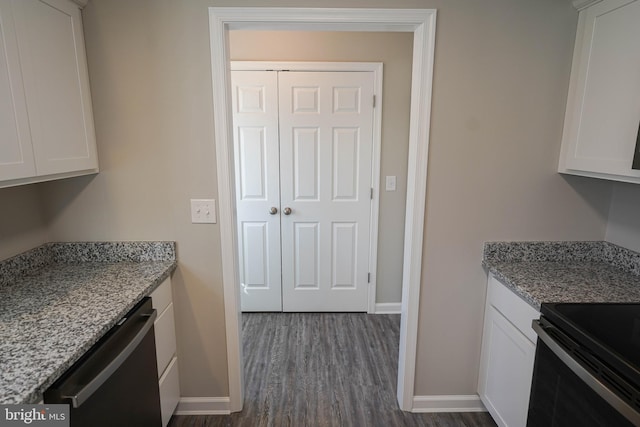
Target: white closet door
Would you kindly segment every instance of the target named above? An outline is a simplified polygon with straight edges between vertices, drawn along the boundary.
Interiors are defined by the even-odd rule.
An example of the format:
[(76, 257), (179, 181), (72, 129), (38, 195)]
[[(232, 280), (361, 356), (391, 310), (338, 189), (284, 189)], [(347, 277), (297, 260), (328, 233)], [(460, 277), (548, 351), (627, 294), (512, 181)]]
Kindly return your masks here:
[(280, 72), (279, 77), (280, 169), (281, 174), (283, 311), (367, 311), (369, 242), (373, 107), (373, 72)]
[[(282, 311), (281, 288), (280, 224), (278, 117), (277, 73), (260, 71), (232, 71), (232, 86), (236, 195), (238, 230), (240, 281), (242, 287), (241, 306), (242, 311)], [(269, 212), (272, 208), (278, 209), (274, 215)]]

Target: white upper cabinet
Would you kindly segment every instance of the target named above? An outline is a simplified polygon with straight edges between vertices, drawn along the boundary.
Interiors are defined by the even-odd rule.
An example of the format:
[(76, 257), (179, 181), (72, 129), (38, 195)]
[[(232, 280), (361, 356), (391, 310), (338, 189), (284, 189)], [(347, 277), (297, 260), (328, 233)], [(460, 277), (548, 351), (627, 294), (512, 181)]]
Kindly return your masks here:
[(631, 168), (640, 120), (640, 30), (640, 0), (605, 0), (580, 11), (576, 41), (558, 172), (615, 180), (640, 183), (640, 171)]
[(0, 0), (0, 181), (10, 179), (23, 178), (35, 175), (35, 164), (31, 144), (31, 137), (24, 93), (24, 88), (20, 65), (17, 41), (9, 1), (5, 0)]
[(78, 5), (70, 0), (0, 0), (0, 24), (1, 28), (0, 63), (0, 118), (2, 141), (0, 155), (0, 187), (93, 173), (98, 172), (98, 165), (81, 16)]

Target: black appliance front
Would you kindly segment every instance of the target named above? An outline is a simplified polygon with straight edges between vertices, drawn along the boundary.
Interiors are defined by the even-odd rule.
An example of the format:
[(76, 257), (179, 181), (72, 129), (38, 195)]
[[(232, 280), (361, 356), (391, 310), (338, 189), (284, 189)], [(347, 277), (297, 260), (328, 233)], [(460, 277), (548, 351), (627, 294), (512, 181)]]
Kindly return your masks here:
[(538, 336), (527, 423), (529, 427), (555, 426), (614, 427), (640, 426), (640, 373), (638, 352), (640, 341), (640, 304), (560, 304), (542, 304), (540, 320), (533, 320), (533, 328)]
[(72, 427), (109, 427), (118, 426), (155, 427), (162, 426), (153, 323), (157, 313), (152, 307), (150, 298), (145, 298), (132, 310), (75, 364), (44, 393), (45, 403), (70, 403), (70, 423)]
[(529, 406), (527, 427), (573, 426), (588, 427), (631, 427), (635, 425), (629, 421), (592, 389), (557, 357), (544, 342), (538, 340)]

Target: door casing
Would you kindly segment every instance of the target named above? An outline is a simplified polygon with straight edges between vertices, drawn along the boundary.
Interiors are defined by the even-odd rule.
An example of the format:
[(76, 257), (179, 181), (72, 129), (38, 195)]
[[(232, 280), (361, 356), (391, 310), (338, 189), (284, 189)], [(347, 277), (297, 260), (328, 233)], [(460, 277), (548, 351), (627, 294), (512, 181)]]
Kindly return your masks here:
[(209, 13), (215, 143), (218, 186), (220, 237), (223, 249), (222, 258), (226, 339), (229, 389), (229, 412), (242, 411), (244, 395), (244, 382), (242, 366), (240, 302), (234, 204), (233, 147), (228, 30), (288, 30), (410, 32), (414, 35), (412, 68), (409, 145), (403, 271), (397, 398), (401, 410), (411, 411), (413, 407), (417, 349), (419, 304), (422, 269), (427, 173), (435, 40), (436, 9), (305, 8), (261, 7), (209, 7)]
[(383, 64), (379, 62), (302, 62), (280, 61), (230, 61), (230, 71), (262, 71), (269, 70), (276, 71), (287, 70), (291, 71), (328, 72), (334, 71), (343, 72), (372, 72), (374, 77), (374, 94), (376, 98), (376, 107), (374, 108), (371, 186), (373, 190), (373, 202), (371, 206), (370, 229), (369, 267), (370, 279), (368, 291), (368, 314), (376, 313), (377, 254), (378, 246), (378, 231), (380, 188), (380, 175), (381, 153), (383, 82)]

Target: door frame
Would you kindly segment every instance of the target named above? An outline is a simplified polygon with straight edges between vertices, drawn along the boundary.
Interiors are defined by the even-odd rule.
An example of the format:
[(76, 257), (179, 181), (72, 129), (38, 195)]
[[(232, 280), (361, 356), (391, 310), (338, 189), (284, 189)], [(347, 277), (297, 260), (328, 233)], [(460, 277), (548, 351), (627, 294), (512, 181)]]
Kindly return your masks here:
[(383, 62), (330, 62), (320, 61), (316, 62), (310, 61), (230, 61), (230, 71), (280, 71), (284, 70), (299, 72), (372, 72), (374, 79), (374, 92), (375, 100), (372, 135), (373, 135), (371, 181), (372, 194), (370, 218), (369, 243), (369, 258), (368, 269), (370, 276), (370, 280), (368, 284), (368, 291), (367, 312), (373, 315), (376, 311), (378, 231), (380, 191), (381, 142), (383, 85)]
[(213, 105), (219, 208), (219, 227), (222, 250), (222, 265), (229, 392), (229, 408), (231, 412), (242, 411), (244, 392), (240, 327), (241, 321), (235, 212), (233, 141), (230, 83), (230, 65), (228, 31), (233, 30), (286, 30), (410, 32), (414, 35), (412, 67), (409, 146), (403, 268), (401, 315), (397, 394), (398, 403), (402, 410), (411, 411), (413, 406), (417, 350), (419, 305), (422, 268), (428, 155), (435, 38), (436, 9), (301, 8), (263, 7), (210, 7), (209, 12)]

